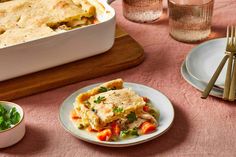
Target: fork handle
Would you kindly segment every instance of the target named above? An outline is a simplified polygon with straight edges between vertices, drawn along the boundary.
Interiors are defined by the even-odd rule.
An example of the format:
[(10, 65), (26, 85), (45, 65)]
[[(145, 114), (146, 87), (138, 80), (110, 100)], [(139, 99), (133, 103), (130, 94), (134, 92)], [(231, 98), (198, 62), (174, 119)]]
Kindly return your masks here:
[(235, 96), (236, 82), (236, 60), (234, 56), (233, 74), (232, 79), (230, 87), (229, 99), (230, 101), (234, 101), (235, 100)]
[(228, 63), (226, 76), (224, 88), (223, 97), (224, 100), (228, 100), (229, 98), (229, 94), (231, 81), (232, 75), (232, 67), (233, 57), (233, 53), (230, 53), (229, 55), (229, 59)]
[(219, 76), (219, 75), (223, 68), (226, 62), (229, 57), (230, 56), (226, 55), (224, 57), (217, 68), (211, 79), (207, 85), (207, 86), (203, 92), (201, 98), (206, 99), (208, 96), (216, 81)]

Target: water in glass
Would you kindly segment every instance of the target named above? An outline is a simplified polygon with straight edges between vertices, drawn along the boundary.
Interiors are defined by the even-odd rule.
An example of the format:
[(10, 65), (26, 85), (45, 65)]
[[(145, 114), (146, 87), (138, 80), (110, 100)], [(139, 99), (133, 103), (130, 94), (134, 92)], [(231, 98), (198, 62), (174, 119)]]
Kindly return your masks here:
[(162, 2), (162, 0), (123, 0), (123, 16), (132, 21), (139, 22), (152, 22), (157, 20), (162, 14), (163, 7)]
[(168, 0), (169, 13), (169, 17), (170, 35), (177, 40), (187, 42), (193, 42), (202, 40), (208, 37), (211, 32), (211, 21), (212, 17), (214, 0)]

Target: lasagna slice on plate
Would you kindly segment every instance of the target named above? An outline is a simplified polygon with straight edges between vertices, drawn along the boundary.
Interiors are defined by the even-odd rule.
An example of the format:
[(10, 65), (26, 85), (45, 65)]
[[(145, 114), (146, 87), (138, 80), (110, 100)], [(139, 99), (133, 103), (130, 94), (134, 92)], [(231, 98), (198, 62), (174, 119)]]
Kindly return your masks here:
[(77, 128), (81, 129), (85, 129), (94, 132), (98, 132), (98, 139), (107, 141), (112, 140), (114, 141), (123, 139), (125, 137), (139, 136), (139, 135), (151, 132), (155, 130), (158, 124), (158, 120), (159, 114), (152, 106), (149, 101), (146, 97), (142, 97), (135, 93), (132, 89), (123, 87), (123, 79), (117, 79), (112, 81), (107, 82), (84, 93), (78, 95), (74, 104), (74, 109), (71, 113), (71, 118)]

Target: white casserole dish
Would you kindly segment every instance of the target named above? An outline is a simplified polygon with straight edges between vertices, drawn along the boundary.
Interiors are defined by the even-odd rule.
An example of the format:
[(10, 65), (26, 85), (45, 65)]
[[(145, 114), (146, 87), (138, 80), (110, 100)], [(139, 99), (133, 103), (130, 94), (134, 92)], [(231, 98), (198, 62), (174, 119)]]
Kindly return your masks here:
[(113, 46), (115, 34), (115, 12), (113, 8), (109, 6), (108, 2), (105, 0), (98, 0), (105, 6), (106, 12), (104, 15), (97, 17), (100, 22), (96, 24), (74, 29), (66, 32), (43, 38), (7, 47), (0, 49), (0, 81), (2, 81), (16, 77), (31, 73), (53, 67), (63, 64), (95, 55), (102, 53), (108, 50)]

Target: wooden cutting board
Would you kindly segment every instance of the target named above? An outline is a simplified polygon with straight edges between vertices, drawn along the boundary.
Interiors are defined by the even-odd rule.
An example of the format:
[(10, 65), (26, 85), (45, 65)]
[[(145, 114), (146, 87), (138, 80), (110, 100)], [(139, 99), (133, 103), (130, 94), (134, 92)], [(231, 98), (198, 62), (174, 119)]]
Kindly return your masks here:
[(133, 67), (141, 63), (144, 59), (144, 55), (142, 47), (133, 39), (126, 33), (119, 28), (117, 28), (116, 33), (116, 37), (114, 45), (110, 50), (105, 53), (95, 56), (63, 65), (53, 68), (41, 71), (9, 80), (0, 82), (0, 100), (10, 100), (14, 99), (19, 98), (41, 92), (51, 89), (63, 86), (73, 83), (101, 76), (120, 71), (129, 68)]

